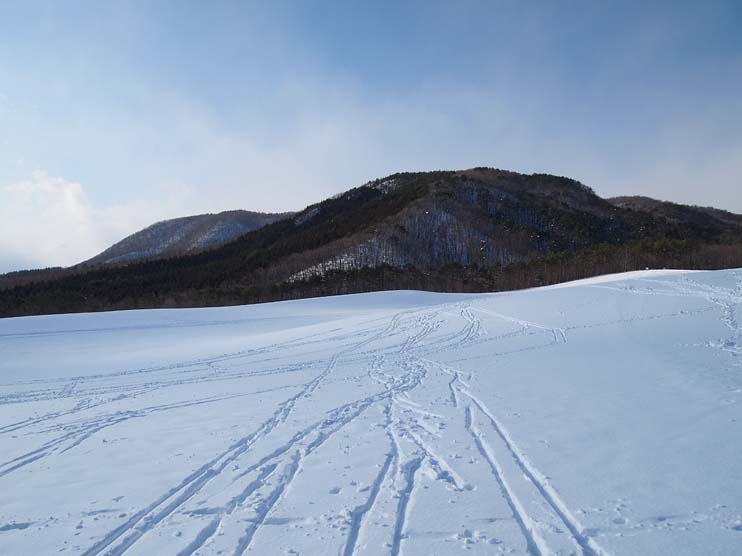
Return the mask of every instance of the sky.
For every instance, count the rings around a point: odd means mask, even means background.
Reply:
[[[166,218],[238,208],[262,211],[296,210],[372,179],[398,172],[489,166],[528,173],[543,172],[577,178],[603,196],[640,194],[677,202],[713,206],[742,213],[742,2],[734,1],[428,1],[143,1],[0,0],[0,271],[78,263],[140,228]]]

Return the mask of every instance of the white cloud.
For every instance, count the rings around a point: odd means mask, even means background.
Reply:
[[[141,202],[127,206],[97,207],[90,202],[81,184],[50,176],[44,171],[34,171],[30,179],[0,187],[0,272],[29,268],[72,265],[93,256],[121,238],[157,220],[165,217],[165,213],[180,208],[176,203]]]

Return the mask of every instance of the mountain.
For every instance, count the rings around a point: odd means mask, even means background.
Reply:
[[[241,210],[235,210],[212,214],[204,214],[167,220],[156,223],[123,239],[99,254],[81,264],[87,266],[126,264],[140,260],[175,256],[189,254],[222,245],[246,233],[291,215],[292,213],[271,214]]]
[[[665,201],[661,201],[643,196],[622,196],[607,199],[613,205],[630,210],[643,212],[668,221],[692,226],[698,230],[707,229],[712,235],[714,230],[721,228],[732,230],[742,228],[742,215],[735,214],[730,212],[710,207],[688,206]]]
[[[494,291],[544,285],[598,274],[647,268],[725,268],[742,265],[742,231],[735,216],[694,221],[705,210],[688,207],[686,216],[670,210],[656,211],[651,203],[634,203],[631,208],[599,197],[589,187],[569,178],[540,174],[526,175],[487,167],[467,170],[396,174],[360,186],[311,206],[289,218],[276,221],[217,248],[187,256],[133,263],[123,267],[100,268],[0,291],[0,315],[11,315],[134,308],[226,305],[390,289],[421,289],[437,291]]]

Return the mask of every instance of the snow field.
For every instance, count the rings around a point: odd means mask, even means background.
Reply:
[[[390,292],[230,308],[67,315],[0,320],[0,554],[143,555],[452,555],[732,555],[742,553],[742,437],[741,433],[742,271],[699,273],[643,272],[507,294],[467,295]]]

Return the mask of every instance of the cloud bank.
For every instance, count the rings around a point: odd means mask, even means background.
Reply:
[[[29,179],[0,187],[0,272],[51,266],[66,266],[80,262],[98,253],[116,241],[180,208],[179,204],[171,204],[163,201],[151,203],[134,203],[124,206],[98,207],[92,204],[81,184],[50,175],[43,171],[34,171]]]

